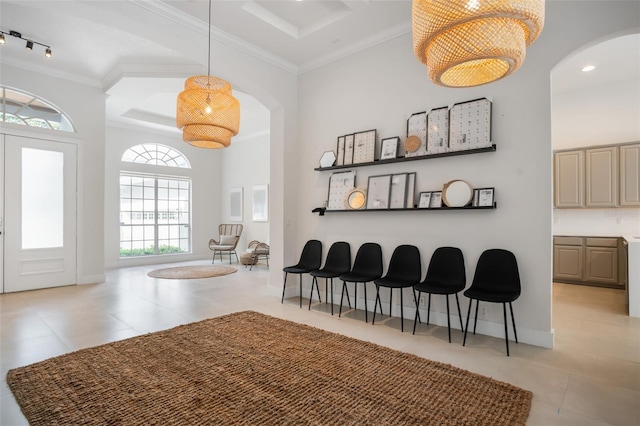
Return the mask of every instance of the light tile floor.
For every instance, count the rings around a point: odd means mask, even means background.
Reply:
[[[452,330],[452,343],[448,344],[446,328],[422,325],[415,336],[410,332],[400,333],[400,321],[396,318],[365,324],[363,311],[349,311],[340,318],[331,315],[328,305],[314,303],[310,311],[298,308],[298,298],[291,298],[280,304],[281,283],[267,284],[266,266],[253,267],[253,272],[239,265],[237,273],[217,278],[193,280],[164,280],[147,277],[146,273],[155,268],[175,265],[157,265],[109,270],[105,283],[0,295],[0,366],[3,380],[0,389],[0,425],[7,426],[27,424],[6,384],[6,373],[10,369],[76,350],[233,312],[249,309],[347,335],[450,364],[531,390],[535,395],[527,425],[640,425],[640,320],[627,317],[623,291],[554,283],[553,325],[556,333],[555,348],[551,350],[523,344],[511,344],[511,357],[505,357],[503,340],[479,335],[469,337],[468,345],[462,348],[460,331]],[[405,321],[405,329],[411,330],[412,321]]]

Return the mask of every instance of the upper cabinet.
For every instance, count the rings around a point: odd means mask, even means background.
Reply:
[[[618,172],[617,168],[618,162],[618,147],[611,147],[592,149],[587,149],[585,157],[586,163],[586,207],[614,207],[617,205],[618,193]]]
[[[624,145],[619,147],[620,185],[620,198],[619,202],[620,206],[630,206],[628,207],[640,206],[640,144],[633,144],[631,145]]]
[[[554,153],[554,207],[559,208],[574,208],[589,207],[593,208],[620,207],[635,207],[640,206],[640,144],[627,144],[566,151],[562,151]]]
[[[578,208],[584,206],[584,151],[580,150],[576,151],[569,151],[556,153],[554,157],[554,203],[556,207],[563,208]]]

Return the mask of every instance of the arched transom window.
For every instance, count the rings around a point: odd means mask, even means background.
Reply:
[[[33,127],[50,129],[69,132],[74,132],[75,130],[69,118],[55,106],[44,100],[28,93],[2,86],[0,86],[0,121]]]
[[[172,148],[164,145],[150,143],[152,144],[143,144],[134,146],[130,148],[123,154],[122,159],[123,162],[128,162],[146,164],[184,168],[191,168],[187,159],[183,154]]]

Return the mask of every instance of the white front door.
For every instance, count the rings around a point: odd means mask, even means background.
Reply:
[[[4,148],[4,219],[3,223],[4,253],[4,267],[3,292],[11,292],[76,284],[76,203],[77,147],[71,144],[9,135],[5,135]]]

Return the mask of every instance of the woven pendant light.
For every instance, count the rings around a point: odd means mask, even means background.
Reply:
[[[192,76],[185,81],[185,90],[180,93],[177,100],[176,121],[177,127],[183,130],[183,141],[197,147],[206,148],[225,148],[230,146],[232,136],[238,135],[240,120],[240,106],[238,100],[232,96],[232,87],[227,81],[210,75],[211,34],[211,0],[209,0],[209,42],[208,75]]]
[[[485,84],[510,75],[520,67],[525,58],[526,48],[539,36],[544,24],[544,0],[412,0],[412,18],[414,53],[418,60],[427,66],[429,78],[438,85],[449,87],[467,87]]]

